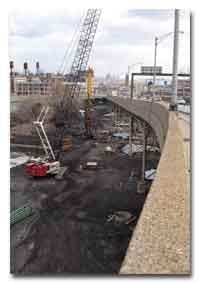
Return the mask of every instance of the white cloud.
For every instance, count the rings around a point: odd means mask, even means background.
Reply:
[[[109,72],[119,74],[126,71],[128,65],[141,60],[145,65],[152,65],[154,53],[154,37],[173,31],[173,12],[169,11],[165,12],[164,16],[155,18],[154,11],[148,11],[137,14],[131,13],[126,10],[117,9],[114,11],[104,9],[102,13],[92,52],[89,64],[93,66],[96,74],[101,75],[105,74]],[[25,60],[29,61],[30,68],[34,70],[36,61],[39,60],[41,67],[47,71],[57,71],[61,63],[66,49],[75,31],[80,24],[80,20],[84,11],[80,9],[60,10],[50,10],[48,12],[40,10],[38,15],[38,10],[26,11],[15,10],[10,14],[9,23],[10,28],[9,45],[9,51],[10,57],[15,63],[15,65],[18,70],[22,69],[22,65]],[[184,35],[180,35],[180,68],[187,70],[189,63],[189,11],[181,11],[180,29],[185,31]],[[158,65],[163,65],[165,71],[171,71],[172,61],[172,53],[173,35],[160,42],[158,49]],[[68,66],[70,66],[73,56],[67,58]]]

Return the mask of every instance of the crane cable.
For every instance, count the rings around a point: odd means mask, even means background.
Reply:
[[[62,72],[63,76],[64,74],[65,72],[66,74],[66,69],[70,67],[68,66],[71,65],[70,59],[72,58],[73,54],[74,51],[75,53],[75,47],[77,44],[79,38],[80,30],[81,29],[84,16],[84,14],[78,24],[73,36],[73,37],[71,41],[71,48],[68,49],[68,55],[67,53],[66,58],[68,58],[68,61],[65,60]],[[69,71],[68,69],[67,73]]]
[[[71,54],[74,47],[74,45],[75,41],[80,29],[80,25],[82,21],[82,18],[84,17],[82,17],[76,28],[72,37],[69,45],[65,53],[65,55],[63,61],[61,73],[64,75],[65,69],[66,71],[66,66],[68,62],[67,63],[66,58],[70,58],[70,54]]]
[[[79,28],[79,24],[81,23],[79,23],[76,28],[68,45],[64,54],[64,55],[63,59],[59,68],[59,71],[58,72],[63,74],[66,66],[66,59],[68,56],[66,55],[68,55],[71,48],[72,48],[72,44],[77,33]]]
[[[67,61],[66,63],[66,58],[69,57],[69,54],[72,50],[74,45],[75,39],[77,36],[77,35],[79,32],[81,25],[81,24],[83,20],[84,16],[83,14],[79,22],[78,23],[74,33],[73,34],[73,35],[66,49],[61,63],[58,69],[57,73],[59,73],[64,74],[66,67]]]

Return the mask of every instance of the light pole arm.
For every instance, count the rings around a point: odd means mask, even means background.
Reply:
[[[159,37],[157,37],[157,38],[159,42],[159,43],[163,40],[169,36],[173,34],[173,32],[168,32],[170,33],[167,33]]]
[[[171,35],[175,33],[174,32],[171,32],[167,33],[159,37],[155,37],[155,47],[154,62],[154,71],[153,82],[154,87],[155,85],[156,77],[156,73],[157,57],[157,47],[160,42]],[[179,34],[184,34],[184,32],[182,31],[178,31]]]
[[[156,69],[157,61],[156,63],[157,59],[157,49],[158,43],[159,43],[167,37],[171,35],[172,34],[174,33],[172,32],[168,32],[170,33],[167,33],[159,37],[155,37],[155,46],[154,61],[154,73],[153,80],[153,84],[155,87],[156,77]]]

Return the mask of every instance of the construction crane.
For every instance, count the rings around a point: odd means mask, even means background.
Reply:
[[[72,100],[75,95],[79,95],[80,87],[78,83],[80,80],[81,76],[86,70],[94,39],[99,21],[101,10],[99,9],[88,9],[83,24],[81,28],[79,40],[74,59],[71,67],[70,76],[70,84],[69,95]],[[62,172],[60,165],[60,162],[56,160],[55,155],[52,148],[43,126],[44,121],[49,109],[49,108],[44,106],[42,109],[38,118],[34,123],[35,128],[39,137],[45,153],[45,157],[34,158],[29,162],[27,163],[25,168],[26,172],[29,176],[45,176],[49,174],[58,174],[65,171],[65,168]],[[59,105],[60,110],[62,110],[66,106],[63,99]],[[62,139],[64,135],[64,131],[62,131]],[[88,132],[90,128],[91,128],[88,123]],[[88,109],[86,113],[90,113]],[[62,97],[65,99],[65,96]],[[64,123],[61,123],[62,126]],[[70,107],[70,105],[67,106]]]
[[[37,177],[41,177],[45,176],[49,174],[58,174],[60,170],[60,162],[56,160],[54,152],[51,145],[44,128],[44,121],[49,110],[49,109],[48,105],[47,107],[43,106],[39,115],[36,121],[33,122],[34,125],[37,133],[40,139],[45,155],[44,157],[34,158],[31,159],[26,165],[25,169],[26,173],[30,176]]]
[[[58,125],[62,125],[66,119],[71,120],[72,116],[70,117],[69,112],[72,108],[73,103],[71,98],[69,101],[69,97],[74,99],[74,96],[79,96],[80,92],[80,83],[81,79],[86,72],[87,66],[92,48],[100,17],[101,13],[101,9],[88,9],[82,25],[80,31],[78,43],[73,61],[71,66],[69,75],[64,74],[67,82],[65,93],[62,97],[60,101],[58,101],[57,113],[57,117]]]
[[[92,125],[91,108],[91,98],[93,91],[93,73],[94,75],[92,68],[89,67],[86,76],[86,82],[87,96],[85,102],[85,124],[86,136],[90,138],[94,137],[93,136],[92,129]]]
[[[92,48],[100,17],[101,13],[101,9],[88,9],[82,25],[80,31],[78,43],[72,63],[69,75],[64,74],[68,83],[65,90],[65,94],[61,98],[61,99],[57,101],[56,118],[56,125],[59,132],[60,139],[62,145],[62,141],[64,137],[64,133],[65,121],[68,121],[69,126],[72,125],[73,111],[74,107],[73,102],[75,105],[74,96],[78,97],[80,93],[80,83],[81,79],[86,72],[89,59]]]
[[[71,97],[74,97],[74,95],[79,95],[80,89],[80,87],[78,83],[80,80],[81,76],[85,71],[86,73],[87,66],[92,48],[94,39],[98,25],[101,13],[101,9],[89,9],[88,8],[87,13],[82,26],[81,28],[79,40],[71,68],[70,75],[70,79],[71,85],[70,92],[69,92]]]

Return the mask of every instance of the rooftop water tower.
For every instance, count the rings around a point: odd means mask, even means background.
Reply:
[[[10,90],[11,94],[14,93],[14,71],[13,73],[14,66],[14,62],[12,61],[10,61]]]
[[[14,62],[12,61],[10,61],[10,73],[12,76],[14,67]]]
[[[24,68],[24,71],[26,77],[28,73],[28,63],[26,62],[24,62],[24,66],[23,64]]]

